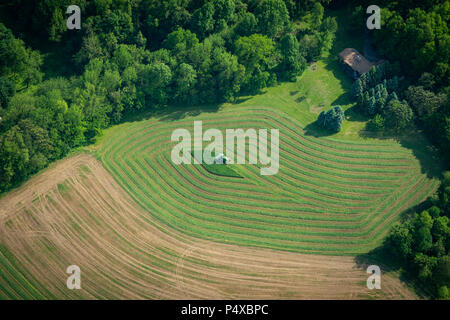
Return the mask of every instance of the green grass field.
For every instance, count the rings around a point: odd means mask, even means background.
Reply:
[[[362,133],[367,119],[351,110],[353,105],[348,93],[352,82],[341,69],[336,54],[347,46],[361,50],[362,38],[349,38],[344,24],[340,23],[337,38],[332,50],[294,82],[281,84],[267,89],[257,96],[243,97],[234,104],[196,108],[172,108],[143,120],[131,121],[107,130],[94,149],[98,157],[123,188],[152,216],[173,229],[195,236],[222,242],[320,254],[355,254],[367,252],[380,244],[394,222],[400,219],[403,212],[427,198],[438,187],[438,180],[425,168],[424,163],[432,167],[432,157],[427,153],[426,142],[419,136],[410,137],[407,142],[401,140],[368,138]],[[224,132],[226,128],[274,128],[280,130],[280,172],[273,176],[261,176],[257,165],[233,165],[233,169],[244,179],[237,179],[226,174],[218,175],[201,165],[174,165],[169,156],[174,144],[170,140],[171,132],[179,127],[193,131],[193,120],[203,120],[203,129],[218,128]],[[314,123],[318,114],[336,104],[341,105],[346,112],[346,120],[340,133],[332,135],[316,127]],[[344,13],[340,11],[338,18],[342,19]]]
[[[209,173],[215,174],[221,176],[232,177],[241,178],[242,176],[240,175],[232,169],[232,165],[221,164],[217,164],[213,163],[214,164],[208,164],[203,161],[199,161],[206,171],[211,172]],[[195,158],[194,153],[193,151],[191,154],[193,158]]]
[[[339,141],[335,138],[307,136],[302,124],[278,110],[264,107],[224,106],[220,111],[212,113],[206,112],[174,120],[162,117],[126,123],[108,130],[98,146],[97,155],[122,187],[154,218],[176,230],[195,236],[223,242],[304,252],[328,254],[353,254],[366,252],[378,245],[393,223],[399,219],[402,212],[425,199],[438,186],[438,180],[427,178],[412,151],[393,141],[366,140],[362,141]],[[211,128],[274,128],[280,129],[280,172],[273,176],[260,176],[258,165],[232,165],[244,179],[213,174],[200,165],[174,165],[169,156],[175,143],[170,141],[172,130],[179,128],[186,128],[193,131],[193,120],[202,120],[204,129]]]

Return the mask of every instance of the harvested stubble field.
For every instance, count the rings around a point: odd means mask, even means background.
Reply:
[[[164,225],[136,203],[115,181],[98,160],[88,154],[81,154],[62,161],[0,200],[1,208],[0,240],[2,244],[0,252],[0,298],[91,299],[202,299],[278,299],[359,299],[363,298],[412,299],[417,297],[392,274],[383,274],[382,290],[370,291],[364,286],[367,275],[363,266],[357,266],[352,257],[313,255],[219,243],[192,237]],[[82,270],[82,290],[68,290],[65,285],[67,277],[65,270],[69,264],[77,264]]]
[[[152,299],[189,298],[231,299],[299,298],[381,298],[390,299],[415,298],[414,294],[392,274],[383,274],[382,290],[370,291],[364,286],[367,276],[364,267],[356,265],[354,255],[367,252],[379,245],[394,221],[398,220],[402,212],[423,200],[436,189],[439,181],[427,178],[411,151],[391,141],[339,141],[305,135],[300,124],[280,111],[261,107],[231,108],[214,113],[202,113],[176,120],[168,120],[163,117],[127,123],[111,128],[94,150],[99,161],[92,156],[83,154],[63,160],[0,200],[0,271],[0,298],[148,298]],[[193,120],[203,120],[203,128],[275,128],[280,130],[280,172],[273,176],[261,176],[257,165],[232,165],[243,178],[216,176],[200,165],[174,165],[170,159],[172,131],[177,128],[192,129]],[[82,290],[68,290],[65,285],[67,277],[65,270],[71,263],[80,266],[82,273]]]

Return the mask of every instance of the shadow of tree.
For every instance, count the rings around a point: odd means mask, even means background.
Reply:
[[[325,64],[325,69],[331,72],[335,78],[339,80],[339,82],[342,87],[346,92],[350,92],[352,87],[353,81],[344,70],[341,65],[339,61],[338,55],[337,51],[335,54],[332,50],[328,57],[324,60]],[[351,100],[350,96],[348,96],[348,102],[352,101]]]
[[[397,272],[399,276],[399,280],[414,290],[414,291],[419,297],[423,299],[431,296],[431,293],[421,284],[417,280],[411,273],[403,269],[402,262],[397,258],[392,256],[392,253],[388,250],[386,246],[382,245],[366,253],[355,256],[354,261],[358,268],[365,269],[365,270],[371,265],[376,265],[380,267],[382,273],[381,276],[381,283],[383,283],[383,273],[393,272]]]
[[[129,122],[135,122],[155,118],[161,121],[170,121],[179,120],[188,117],[192,116],[196,116],[202,113],[217,113],[220,109],[220,105],[217,104],[213,105],[206,105],[188,106],[190,107],[182,106],[175,106],[177,105],[169,106],[158,107],[150,109],[145,112],[137,112],[132,114],[128,114],[120,123]]]
[[[370,118],[359,111],[357,106],[355,105],[345,110],[345,119],[348,121],[352,121],[363,122],[369,120]]]
[[[303,95],[298,97],[294,100],[299,103],[300,103],[304,101],[305,99],[306,101],[306,97],[307,96]]]
[[[196,106],[187,108],[182,106],[173,106],[165,108],[153,115],[161,121],[170,121],[179,120],[187,117],[200,115],[202,113],[216,113],[220,109],[220,105],[204,105],[202,106]]]
[[[304,127],[304,134],[308,136],[312,136],[317,138],[320,137],[325,137],[330,136],[335,134],[335,132],[330,131],[323,128],[319,125],[318,125],[317,121],[315,121],[309,124]]]
[[[239,104],[244,102],[250,99],[250,97],[238,97],[234,102],[234,104]]]
[[[351,95],[349,92],[345,92],[335,99],[331,104],[332,106],[339,105],[345,105],[352,104],[353,102],[351,96]]]
[[[427,140],[423,135],[417,135],[416,139],[410,136],[403,137],[399,139],[399,142],[403,147],[411,150],[416,158],[420,161],[421,172],[427,174],[427,177],[432,178],[436,178],[440,177],[442,170],[443,165],[437,151]]]
[[[376,138],[382,140],[392,139],[398,142],[403,147],[412,151],[413,155],[420,162],[421,173],[426,174],[428,178],[439,178],[441,174],[443,166],[442,160],[439,156],[438,152],[421,132],[413,131],[418,129],[413,129],[400,136],[398,135],[392,135],[385,132],[379,133],[363,130],[359,132],[359,135],[364,138]]]

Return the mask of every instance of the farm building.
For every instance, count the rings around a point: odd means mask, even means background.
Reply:
[[[220,154],[214,158],[214,163],[217,164],[226,164],[229,159],[222,153]]]
[[[369,71],[372,67],[376,65],[376,63],[373,63],[368,60],[361,54],[356,50],[352,48],[347,48],[339,53],[339,57],[342,64],[346,72],[355,79],[356,79],[363,74]]]

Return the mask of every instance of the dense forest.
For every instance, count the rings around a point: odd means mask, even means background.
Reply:
[[[129,115],[163,108],[168,105],[195,105],[234,102],[239,95],[254,94],[281,81],[293,81],[304,72],[310,62],[317,61],[324,52],[332,47],[337,21],[325,13],[328,8],[338,6],[351,8],[353,32],[365,33],[367,1],[292,0],[14,0],[0,6],[0,56],[0,193],[9,190],[52,162],[63,157],[75,148],[94,142],[105,128],[121,121]],[[379,55],[388,62],[374,68],[355,82],[352,93],[359,111],[370,117],[366,127],[372,131],[385,131],[397,135],[406,134],[412,130],[423,131],[440,152],[447,166],[450,162],[450,131],[449,80],[450,34],[448,28],[450,16],[450,0],[429,0],[420,2],[379,0],[377,4],[382,8],[382,26],[380,30],[371,30],[370,35]],[[435,296],[449,298],[449,215],[450,183],[447,175],[438,194],[432,201],[429,208],[402,224],[398,224],[386,241],[385,248],[395,253],[408,271],[433,290]],[[344,116],[342,109],[337,106],[320,116],[319,123],[339,132]],[[80,30],[66,30],[66,7],[77,4],[82,10],[82,26]],[[51,56],[50,63],[44,64],[44,55]]]

